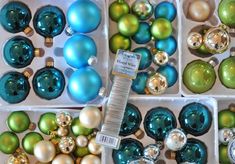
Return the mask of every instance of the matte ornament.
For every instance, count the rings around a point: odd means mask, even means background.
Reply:
[[[22,142],[22,146],[25,152],[31,155],[33,155],[34,151],[34,148],[37,143],[43,140],[43,137],[39,134],[41,133],[34,132],[30,132],[28,133],[23,137]]]
[[[160,40],[156,40],[155,45],[155,46],[157,50],[166,52],[169,56],[171,56],[176,52],[177,48],[177,42],[173,36],[171,36],[165,39]]]
[[[150,109],[145,116],[144,121],[144,129],[148,136],[156,140],[157,141],[163,141],[169,131],[175,128],[176,128],[177,124],[176,119],[172,111],[171,112],[168,108],[160,107],[157,107]]]
[[[148,78],[146,85],[147,91],[145,92],[155,95],[163,94],[166,90],[168,86],[167,80],[165,76],[164,76],[159,73],[156,73],[154,74]]]
[[[189,48],[194,49],[198,49],[202,46],[203,42],[203,38],[201,34],[197,32],[193,32],[189,33],[187,40],[187,44]]]
[[[231,111],[227,109],[223,110],[218,113],[218,123],[219,129],[226,128],[234,128],[235,126],[235,116],[234,112]]]
[[[7,125],[11,131],[15,132],[16,133],[20,133],[25,131],[29,128],[30,124],[30,119],[28,115],[28,114],[23,111],[17,111],[13,112],[8,116],[7,121]]]
[[[74,156],[77,157],[83,157],[89,154],[90,154],[90,153],[87,147],[81,147],[77,146],[73,153]]]
[[[199,136],[204,134],[208,132],[211,126],[212,122],[212,117],[211,113],[207,107],[206,106],[199,103],[192,103],[183,107],[179,115],[179,119],[178,117],[182,130],[183,128],[185,132],[191,134],[195,136]]]
[[[125,14],[127,15],[124,15],[119,19],[118,24],[118,29],[121,34],[127,37],[128,37],[132,36],[136,34],[139,28],[139,23],[138,19],[135,15],[129,14]]]
[[[69,164],[74,164],[74,162],[73,158],[69,155],[64,154],[60,154],[58,155],[53,159],[52,164],[62,164],[60,163]]]
[[[200,22],[204,22],[204,21],[208,20],[209,17],[211,12],[211,8],[208,2],[206,1],[200,0],[196,0],[198,1],[192,1],[189,6],[188,10],[188,14],[190,18],[194,21]]]
[[[231,139],[232,141],[234,134],[233,136],[233,131],[232,130],[227,128],[222,128],[224,129],[219,130],[218,134],[219,142],[225,145],[227,145],[228,144]]]
[[[56,114],[49,112],[42,114],[40,117],[38,124],[38,126],[41,132],[47,135],[48,135],[52,134],[50,133],[57,130],[58,128],[56,121]]]
[[[132,38],[137,44],[144,44],[148,43],[151,39],[150,25],[148,23],[144,22],[140,22],[138,31],[136,33]]]
[[[115,54],[117,54],[115,53],[119,50],[117,49],[130,50],[131,48],[131,40],[127,37],[124,36],[119,33],[115,34],[110,38],[109,43],[110,51]]]
[[[97,164],[101,164],[101,159],[99,157],[95,155],[90,154],[85,156],[84,156],[81,161],[80,164],[87,164],[92,163]]]
[[[178,151],[180,150],[186,145],[187,141],[187,137],[185,133],[180,129],[174,129],[170,131],[167,135],[165,139],[165,143],[167,148],[173,151]]]
[[[175,18],[177,14],[177,11],[173,3],[165,1],[160,3],[156,6],[155,11],[155,16],[156,20],[158,18],[163,18],[167,19],[172,22]]]
[[[139,74],[138,72],[136,79],[133,80],[131,88],[132,90],[133,91],[139,94],[144,94],[146,93],[145,90],[147,82],[149,76],[147,72],[140,72]]]
[[[5,154],[13,154],[20,145],[19,140],[19,139],[16,134],[12,132],[6,131],[7,132],[3,132],[0,136],[0,151]]]
[[[156,72],[157,72],[166,77],[167,82],[168,86],[168,88],[173,86],[177,81],[178,77],[178,73],[175,67],[170,65],[171,64],[166,64],[168,65],[161,66],[158,68]]]
[[[118,22],[119,19],[124,15],[129,13],[130,12],[130,8],[128,4],[125,0],[117,0],[113,2],[109,7],[109,15],[112,20],[116,22]]]
[[[1,78],[0,81],[0,91],[1,89],[0,95],[3,100],[11,104],[14,104],[22,102],[24,100],[25,100],[29,93],[30,89],[30,85],[27,78],[21,73],[12,71],[12,72],[5,73]]]
[[[14,155],[10,155],[8,159],[7,164],[30,164],[30,162],[26,154],[24,153],[15,153]]]
[[[159,19],[154,20],[151,25],[151,33],[154,38],[157,39],[161,40],[164,39],[168,38],[172,33],[173,29],[171,22],[166,19],[162,18],[157,18]]]
[[[230,27],[230,28],[234,28],[235,26],[235,0],[228,0],[224,1],[220,1],[218,9],[218,15],[222,23]]]
[[[56,155],[56,149],[52,142],[48,141],[41,141],[37,143],[34,148],[34,155],[36,159],[40,162],[45,163],[51,162],[54,158]]]
[[[143,70],[147,68],[151,65],[152,61],[152,55],[149,49],[148,49],[144,47],[139,47],[133,50],[133,52],[135,52],[141,55],[141,58],[139,66],[139,70]]]
[[[231,163],[229,158],[228,155],[228,147],[226,145],[220,144],[219,147],[219,161],[220,163],[229,164]]]
[[[123,163],[121,164],[126,164],[132,161],[140,158],[143,154],[143,147],[142,143],[134,139],[130,138],[126,138],[122,140],[120,146],[118,150],[113,150],[112,156],[115,164],[118,164]]]
[[[156,65],[160,65],[160,66],[164,65],[169,61],[169,57],[167,53],[163,51],[157,51],[156,49],[156,53],[154,50],[153,61],[153,63]]]
[[[71,130],[74,136],[77,136],[75,137],[82,135],[87,136],[93,132],[93,130],[89,128],[85,128],[81,123],[79,119],[79,117],[75,118],[74,118],[71,125]]]
[[[132,13],[137,16],[140,20],[145,20],[151,17],[153,13],[153,7],[148,0],[138,0],[134,2],[131,7]]]
[[[94,69],[87,67],[83,68],[82,68],[76,71],[70,76],[68,84],[68,91],[72,99],[78,102],[82,103],[86,103],[95,99],[99,94],[99,92],[102,86],[102,80],[100,76]]]

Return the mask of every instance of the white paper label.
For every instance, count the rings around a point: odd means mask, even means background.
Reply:
[[[104,146],[116,149],[119,147],[121,139],[120,137],[116,137],[105,134],[98,132],[96,136],[96,143]]]

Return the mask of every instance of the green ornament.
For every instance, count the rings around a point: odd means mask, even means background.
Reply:
[[[200,48],[196,50],[199,54],[210,55],[210,53],[208,49],[206,48],[204,44],[202,44]]]
[[[28,114],[23,111],[14,111],[16,112],[12,112],[8,117],[7,120],[7,124],[11,131],[15,132],[16,133],[20,133],[25,131],[29,128],[30,124],[30,119],[28,115]]]
[[[4,132],[0,135],[0,151],[1,151],[6,154],[13,154],[17,149],[20,146],[19,141],[19,140],[16,134],[12,132],[8,131]]]
[[[235,0],[221,0],[218,8],[218,14],[220,19],[222,23],[232,28],[235,28]]]
[[[116,54],[116,53],[118,49],[129,50],[131,49],[131,40],[129,38],[122,35],[118,33],[116,34],[115,34],[110,38],[109,42],[109,46],[112,53]]]
[[[221,111],[218,113],[218,123],[219,129],[226,128],[235,128],[235,113],[229,110],[230,109],[226,109]]]
[[[152,36],[156,39],[165,39],[169,37],[172,33],[173,29],[171,22],[168,20],[163,18],[159,18],[155,20],[154,20],[151,25],[151,32]]]
[[[87,136],[93,132],[93,129],[87,128],[85,128],[85,127],[81,125],[79,118],[79,117],[75,118],[74,118],[71,125],[71,130],[73,134],[77,137],[77,136],[82,135]]]
[[[25,152],[29,154],[33,155],[34,151],[34,148],[35,146],[38,142],[43,140],[43,138],[39,133],[35,132],[29,132],[31,133],[27,133],[22,140],[22,146]]]
[[[48,112],[49,113],[46,113],[42,115],[41,116],[38,123],[38,126],[41,132],[47,135],[50,135],[50,133],[58,129],[58,127],[56,121],[56,114]]]
[[[222,164],[230,164],[231,163],[229,159],[227,153],[228,155],[228,149],[226,145],[220,144],[219,147],[219,162]]]
[[[137,17],[135,15],[131,14],[127,14],[123,15],[119,20],[118,23],[118,29],[121,34],[127,37],[130,37],[136,34],[139,28],[139,21]]]
[[[91,153],[89,152],[88,147],[76,147],[76,148],[73,153],[74,156],[77,157],[83,157]]]
[[[109,15],[112,20],[116,22],[118,22],[119,19],[124,15],[129,13],[130,12],[130,8],[128,4],[128,3],[125,2],[125,0],[116,0],[118,1],[114,1],[109,7]]]

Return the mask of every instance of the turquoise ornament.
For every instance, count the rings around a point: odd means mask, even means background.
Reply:
[[[177,14],[177,11],[173,3],[165,1],[164,1],[160,3],[156,6],[154,14],[155,14],[155,18],[157,19],[158,18],[163,18],[167,19],[172,22],[175,18]]]
[[[88,33],[93,31],[96,30],[99,25],[101,21],[101,11],[99,7],[93,2],[89,0],[77,0],[70,6],[67,12],[67,18],[68,24],[72,31],[75,32],[84,33]]]
[[[199,136],[204,134],[208,132],[211,126],[212,122],[212,117],[211,113],[207,107],[206,106],[199,103],[192,103],[183,107],[179,115],[179,117],[178,119],[180,123],[182,130],[183,128],[185,132],[191,134],[195,136]]]
[[[14,104],[22,102],[24,100],[25,100],[29,93],[30,89],[30,85],[26,76],[25,76],[21,73],[13,71],[6,73],[1,77],[0,82],[0,91],[1,89],[0,95],[3,100],[11,104]]]
[[[147,68],[151,65],[152,61],[152,55],[149,49],[145,47],[140,47],[133,50],[133,52],[139,53],[141,56],[141,60],[139,66],[139,70],[143,70]]]
[[[169,64],[161,66],[157,69],[157,72],[166,77],[168,85],[168,88],[173,86],[177,81],[178,77],[178,73],[175,67]]]
[[[162,107],[157,107],[150,109],[147,113],[144,119],[144,129],[148,136],[156,140],[157,141],[163,141],[168,132],[173,129],[176,128],[177,124],[176,119],[172,111],[171,112],[168,108]]]
[[[99,94],[99,92],[102,86],[102,80],[100,76],[94,69],[89,67],[85,67],[85,68],[78,69],[77,71],[73,72],[73,73],[69,79],[68,86],[68,90],[69,94],[73,100],[74,100],[81,103],[86,103],[96,98]]]
[[[139,159],[143,154],[143,147],[142,143],[137,140],[130,138],[126,138],[121,141],[120,146],[118,150],[113,150],[112,156],[113,158],[113,162],[116,164],[127,164],[132,161],[135,160]]]
[[[137,32],[132,38],[137,44],[144,44],[148,43],[151,39],[150,25],[149,24],[145,22],[141,22],[139,25],[139,28]]]
[[[171,56],[176,52],[177,48],[177,42],[173,36],[171,36],[167,38],[162,40],[157,40],[156,39],[155,46],[157,50],[166,52],[169,56]]]
[[[208,156],[207,149],[206,145],[201,141],[193,138],[189,138],[184,148],[179,151],[176,152],[176,159],[177,163],[187,163],[187,162],[191,163],[202,164],[206,164]]]
[[[133,134],[137,131],[138,131],[139,128],[142,120],[142,118],[141,114],[139,110],[135,105],[128,103],[126,106],[124,115],[120,131],[119,135],[120,134],[122,136],[127,136]]]
[[[139,94],[144,94],[146,93],[145,90],[147,82],[149,76],[147,72],[140,72],[139,74],[138,72],[136,79],[133,80],[131,88],[132,90],[133,91]]]
[[[93,58],[91,57],[96,57],[97,53],[97,49],[96,44],[93,39],[85,35],[77,34],[67,40],[64,46],[63,53],[64,53],[64,57],[68,65],[69,65],[75,68],[79,68],[78,69],[89,65],[89,59]]]

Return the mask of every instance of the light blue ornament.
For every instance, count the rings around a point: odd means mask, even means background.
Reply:
[[[78,102],[82,103],[86,103],[90,101],[95,99],[97,97],[102,86],[102,80],[99,74],[92,68],[88,67],[83,67],[85,68],[78,69],[77,71],[73,72],[70,78],[69,77],[68,87],[68,91],[72,99]]]
[[[139,25],[139,28],[137,32],[132,38],[137,44],[144,44],[148,43],[151,39],[150,25],[149,24],[145,22],[141,22]]]
[[[162,75],[166,77],[168,85],[168,88],[174,85],[177,81],[178,77],[178,73],[175,67],[168,64],[167,65],[161,66],[157,69],[157,73],[158,72]]]
[[[160,3],[156,6],[155,11],[155,16],[156,20],[158,18],[164,18],[170,20],[168,21],[173,21],[175,18],[177,14],[177,11],[173,3],[165,1]]]
[[[89,65],[89,59],[96,56],[97,54],[97,48],[95,43],[93,39],[85,35],[80,34],[76,34],[66,41],[63,51],[65,60],[66,60],[67,64],[75,68],[81,68]]]
[[[166,52],[169,56],[173,55],[176,52],[177,48],[177,43],[174,37],[172,36],[171,36],[167,38],[162,40],[156,40],[155,45],[155,46],[157,50]]]
[[[135,49],[132,51],[140,54],[141,54],[141,60],[139,66],[139,70],[143,70],[147,68],[151,65],[152,61],[152,55],[150,51],[150,50],[145,47],[140,47]]]
[[[138,72],[136,79],[134,79],[132,84],[131,89],[135,92],[139,94],[145,94],[146,82],[147,84],[148,77],[148,73],[146,72],[140,72],[139,74]]]
[[[77,0],[70,6],[67,12],[67,19],[69,27],[75,32],[86,33],[88,33],[94,31],[99,25],[101,21],[101,11],[97,5],[93,2],[89,0]]]

